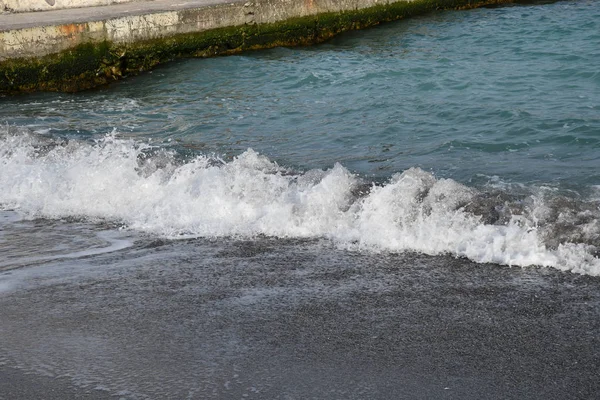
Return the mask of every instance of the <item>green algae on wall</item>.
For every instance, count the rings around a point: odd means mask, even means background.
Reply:
[[[12,59],[0,63],[0,93],[43,91],[56,91],[75,92],[106,84],[111,80],[107,78],[119,74],[119,69],[115,68],[118,58],[111,53],[111,47],[108,42],[82,44],[72,49],[56,54],[34,59]]]
[[[85,43],[60,53],[31,59],[11,59],[0,62],[0,93],[10,93],[40,91],[54,91],[75,92],[104,85],[127,76],[150,70],[157,65],[177,58],[188,57],[205,57],[238,53],[243,51],[281,46],[307,45],[321,42],[347,30],[366,28],[377,24],[442,9],[470,8],[492,4],[510,3],[514,0],[417,0],[409,2],[399,2],[350,11],[323,13],[312,16],[288,19],[281,22],[262,24],[249,24],[175,35],[163,38],[140,41],[129,44],[117,44],[106,41],[99,43]]]

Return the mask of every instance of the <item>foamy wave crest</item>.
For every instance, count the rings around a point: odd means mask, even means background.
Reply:
[[[395,175],[384,185],[368,184],[338,164],[328,170],[315,170],[295,174],[249,149],[229,162],[203,155],[184,161],[175,152],[109,136],[93,143],[53,140],[22,132],[0,136],[0,206],[17,210],[31,217],[63,218],[70,217],[119,222],[130,228],[171,238],[231,236],[326,237],[347,248],[374,251],[415,251],[430,254],[452,254],[479,262],[521,266],[540,265],[591,275],[600,275],[600,261],[595,255],[600,232],[598,203],[586,203],[538,193],[525,196],[482,192],[448,179],[437,179],[430,173],[414,168]]]

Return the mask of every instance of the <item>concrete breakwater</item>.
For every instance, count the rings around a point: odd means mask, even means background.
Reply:
[[[64,91],[71,92],[88,89],[148,70],[161,63],[181,57],[204,57],[237,53],[241,51],[279,46],[303,45],[321,42],[343,31],[362,28],[438,9],[469,8],[485,5],[514,2],[511,0],[251,0],[247,1],[193,0],[178,3],[172,0],[156,0],[82,9],[68,9],[35,13],[0,15],[0,93],[39,91]]]
[[[79,8],[86,7],[107,5],[119,3],[124,3],[134,1],[144,1],[142,0],[0,0],[0,12],[13,12],[11,13],[38,11],[44,11],[71,8]]]

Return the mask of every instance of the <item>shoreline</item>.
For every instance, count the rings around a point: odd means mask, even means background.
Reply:
[[[465,9],[516,2],[512,0],[403,0],[381,3],[377,0],[308,0],[304,2],[285,0],[261,0],[250,2],[191,1],[177,6],[175,0],[163,0],[155,2],[136,2],[117,5],[40,12],[36,13],[0,15],[0,72],[0,94],[43,91],[76,92],[102,86],[121,79],[151,70],[158,65],[179,58],[219,56],[272,47],[307,45],[323,42],[344,31],[366,28],[382,23],[443,9]]]

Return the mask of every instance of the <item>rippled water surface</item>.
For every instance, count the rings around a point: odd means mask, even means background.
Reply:
[[[600,11],[596,1],[570,1],[541,6],[481,9],[460,13],[446,12],[384,25],[374,29],[346,34],[325,44],[309,48],[277,49],[221,58],[189,60],[170,64],[142,77],[137,77],[103,90],[75,95],[36,95],[2,100],[2,118],[6,123],[32,127],[47,134],[93,137],[117,130],[121,136],[132,136],[139,140],[177,140],[197,150],[235,156],[249,147],[287,166],[303,168],[326,168],[339,161],[351,171],[385,177],[414,165],[466,183],[482,174],[519,182],[599,184],[600,65]]]
[[[35,217],[91,219],[166,236],[271,235],[289,237],[327,237],[344,246],[456,254],[478,261],[522,265],[538,264],[596,274],[600,272],[595,249],[599,242],[600,156],[600,7],[595,1],[571,1],[535,6],[521,6],[438,13],[343,35],[321,46],[255,52],[240,56],[180,61],[101,90],[77,94],[37,94],[2,99],[2,205]]]

